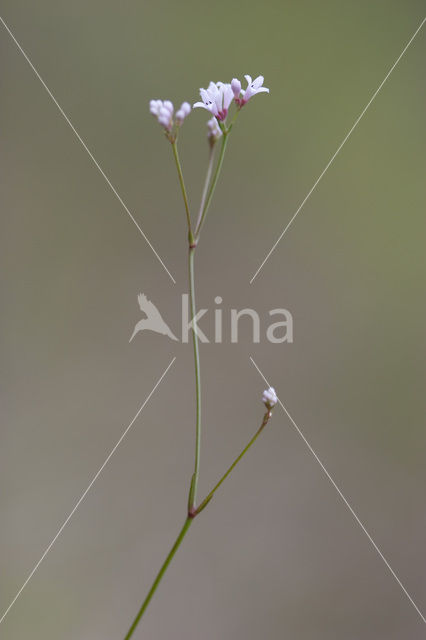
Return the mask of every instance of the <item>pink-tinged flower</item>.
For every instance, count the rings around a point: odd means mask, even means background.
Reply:
[[[245,75],[248,85],[245,91],[241,91],[242,97],[236,96],[234,92],[236,104],[241,107],[249,101],[251,97],[261,92],[265,92],[269,93],[269,89],[262,86],[264,81],[264,76],[259,76],[253,81],[250,75]],[[234,86],[237,88],[237,85]]]
[[[218,120],[223,121],[225,120],[234,95],[230,84],[226,84],[221,82],[210,82],[210,83],[207,89],[200,89],[200,95],[203,102],[198,102],[193,105],[195,108],[199,107],[204,108],[211,112]]]

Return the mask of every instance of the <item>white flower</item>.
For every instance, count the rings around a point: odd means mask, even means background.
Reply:
[[[204,108],[211,112],[217,119],[221,121],[225,120],[228,112],[228,110],[234,96],[231,85],[220,82],[210,82],[210,83],[207,89],[200,89],[200,95],[203,102],[198,102],[193,105],[195,108],[199,107]]]
[[[258,93],[263,92],[269,93],[269,89],[262,86],[264,81],[264,76],[259,76],[253,81],[250,75],[245,75],[248,85],[245,91],[242,91],[242,98],[235,96],[236,103],[240,106],[242,106],[248,102],[250,98]]]
[[[213,117],[207,122],[208,132],[208,138],[211,144],[213,144],[222,136],[222,132],[215,117]]]
[[[264,391],[262,396],[262,400],[266,407],[270,410],[277,404],[278,399],[274,388],[270,386],[270,388]]]
[[[166,131],[170,133],[174,123],[173,119],[174,113],[174,107],[172,102],[168,100],[163,101],[161,100],[150,100],[150,111],[157,119],[160,124],[164,127]],[[188,102],[184,102],[176,113],[175,118],[178,125],[182,124],[184,120],[191,111],[191,107]]]
[[[176,113],[176,120],[178,124],[182,124],[184,120],[189,114],[191,111],[191,105],[187,102],[183,102],[180,108]]]

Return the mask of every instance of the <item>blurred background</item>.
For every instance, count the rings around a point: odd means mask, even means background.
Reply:
[[[232,134],[222,176],[197,255],[198,305],[214,309],[214,296],[222,296],[225,320],[231,308],[255,307],[266,326],[269,308],[286,307],[294,317],[294,344],[271,345],[264,337],[254,346],[247,323],[234,346],[225,323],[224,343],[201,345],[204,410],[200,494],[205,494],[258,427],[263,411],[260,399],[265,384],[248,359],[251,354],[420,609],[426,611],[424,486],[426,481],[425,388],[425,81],[426,32],[421,31],[253,284],[248,282],[423,18],[425,2],[413,0],[214,2],[130,1],[2,0],[1,14],[173,275],[173,283],[99,173],[4,27],[0,25],[2,193],[2,417],[0,459],[0,610],[4,611],[173,357],[177,360],[0,627],[3,639],[121,640],[183,522],[193,461],[194,419],[192,347],[146,331],[127,342],[140,315],[136,295],[142,291],[157,305],[175,333],[180,333],[181,294],[187,292],[185,219],[171,152],[147,106],[151,97],[194,102],[207,82],[263,74],[271,95],[258,95],[244,110]],[[282,410],[278,407],[266,432],[187,535],[135,638],[345,640],[416,639],[426,637],[424,623]],[[197,207],[207,154],[205,112],[197,109],[184,124],[180,147],[191,203]],[[213,334],[213,311],[200,324],[208,336]]]

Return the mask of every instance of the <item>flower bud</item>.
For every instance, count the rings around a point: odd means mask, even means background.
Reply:
[[[150,111],[153,115],[158,116],[160,107],[161,107],[162,103],[160,100],[151,100],[150,103]]]
[[[234,96],[236,100],[239,98],[241,90],[241,83],[238,79],[234,78],[231,82],[231,86]]]
[[[262,400],[268,410],[271,410],[277,403],[278,399],[274,388],[270,386],[270,388],[264,391],[262,395]]]
[[[166,131],[169,140],[176,139],[172,135],[172,131],[174,124],[174,108],[173,103],[169,100],[161,101],[163,100],[151,100],[149,106],[151,114],[155,116],[160,124]],[[181,125],[186,116],[190,113],[191,107],[188,102],[184,102],[176,113],[175,118],[176,125]]]
[[[207,122],[208,132],[208,139],[211,145],[213,146],[218,139],[222,136],[222,132],[215,117],[213,117]]]
[[[184,120],[189,114],[191,110],[191,106],[188,102],[184,102],[176,113],[176,120],[179,125],[183,123]]]
[[[186,118],[187,115],[188,116],[191,111],[191,105],[187,102],[183,102],[180,108],[180,110],[184,112]]]

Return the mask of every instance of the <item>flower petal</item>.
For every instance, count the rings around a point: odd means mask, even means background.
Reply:
[[[228,109],[234,97],[234,93],[232,89],[230,84],[227,84],[223,86],[223,105],[224,109]]]
[[[255,90],[257,90],[262,86],[264,81],[264,77],[262,76],[258,76],[255,80],[251,82],[252,85]]]
[[[234,78],[233,78],[231,82],[231,87],[235,98],[239,98],[239,97],[241,90],[241,83],[238,79]]]
[[[219,91],[218,84],[220,83],[217,84],[211,81],[209,84],[208,88],[208,92],[212,94],[213,95],[217,95],[217,94]]]

